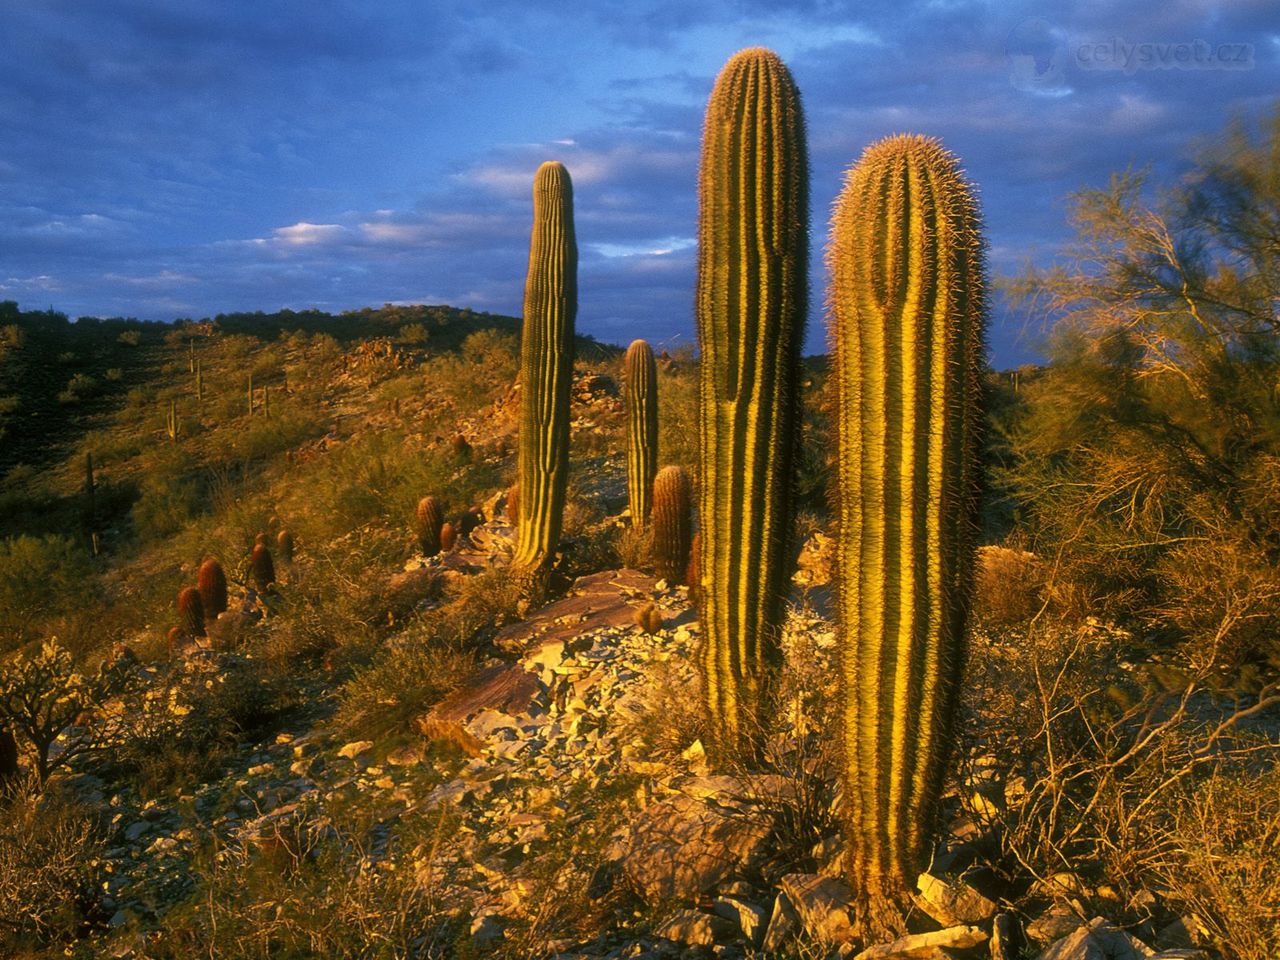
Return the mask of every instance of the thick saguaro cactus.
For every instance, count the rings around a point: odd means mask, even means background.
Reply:
[[[792,519],[790,500],[795,439],[799,432],[798,397],[799,363],[808,298],[808,169],[804,122],[798,91],[785,65],[773,52],[758,48],[741,51],[729,60],[717,79],[707,110],[702,149],[696,315],[700,348],[700,483],[702,624],[706,637],[702,668],[709,713],[725,745],[749,746],[758,728],[770,678],[779,656],[778,633],[782,617]]]
[[[203,561],[198,571],[197,578],[198,589],[202,602],[202,606],[206,617],[215,619],[228,608],[227,583],[223,568],[217,559],[211,556]]]
[[[850,842],[848,867],[868,901],[870,923],[900,928],[893,905],[928,862],[930,834],[947,760],[963,656],[975,543],[977,454],[984,305],[983,247],[976,199],[955,158],[931,138],[903,135],[870,146],[849,173],[834,210],[828,264],[837,437],[837,566],[845,812]]]
[[[632,526],[643,527],[648,523],[652,502],[654,480],[657,472],[658,421],[657,373],[654,355],[648,343],[638,338],[630,344],[624,359],[624,375],[626,391],[628,470],[628,492]]]
[[[652,533],[652,552],[657,575],[674,585],[682,583],[688,570],[692,538],[691,485],[686,469],[678,465],[668,465],[658,472],[653,486]]]
[[[577,294],[577,248],[574,228],[572,183],[567,169],[556,161],[541,164],[533,184],[533,216],[528,273],[525,287],[521,350],[521,405],[519,467],[520,509],[517,524],[517,544],[513,564],[527,594],[535,598],[545,592],[550,567],[559,539],[566,495],[570,433],[569,412]]]

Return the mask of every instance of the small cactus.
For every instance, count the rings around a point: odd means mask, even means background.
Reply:
[[[223,568],[217,559],[211,556],[205,559],[199,569],[197,577],[198,590],[201,598],[204,615],[210,619],[215,619],[228,608],[227,583]]]
[[[269,538],[267,532],[259,531],[255,537],[255,546],[266,545],[269,543]]]
[[[662,629],[664,622],[661,612],[655,604],[649,603],[642,607],[637,609],[635,615],[635,623],[647,634],[655,634]]]
[[[292,564],[294,555],[294,539],[290,529],[284,528],[279,531],[276,537],[279,556],[285,564]]]
[[[557,161],[540,165],[533,185],[533,220],[528,271],[525,289],[520,360],[521,398],[519,481],[523,503],[517,527],[517,542],[513,565],[526,596],[537,599],[546,593],[553,558],[559,542],[567,489],[569,443],[570,397],[574,350],[574,327],[577,308],[577,247],[574,229],[572,184],[567,170]]]
[[[182,627],[174,626],[169,629],[166,634],[166,639],[167,651],[171,657],[175,651],[175,648],[179,645],[184,638]]]
[[[475,529],[484,523],[484,518],[482,513],[479,508],[473,506],[469,508],[459,516],[457,525],[458,533],[461,538],[468,538]]]
[[[426,556],[433,556],[441,550],[440,535],[443,522],[443,514],[440,504],[434,496],[428,496],[421,499],[417,505],[415,530],[422,554]]]
[[[252,578],[256,589],[259,594],[266,594],[273,588],[276,581],[273,559],[269,550],[265,543],[255,545],[252,552],[250,565]]]
[[[672,585],[677,585],[684,580],[689,565],[692,534],[691,485],[687,472],[680,465],[670,465],[663,468],[656,476],[653,487],[652,526],[653,539],[652,552],[657,575]]]
[[[472,450],[471,445],[464,435],[459,433],[454,436],[451,441],[451,445],[454,453],[459,459],[466,459],[470,457]]]
[[[200,591],[192,586],[181,589],[177,599],[177,605],[182,633],[186,637],[196,638],[205,636],[205,616]]]
[[[450,522],[446,522],[441,526],[440,537],[440,549],[444,552],[451,552],[457,544],[458,536],[457,528]]]
[[[652,349],[646,341],[639,338],[630,344],[624,359],[627,422],[628,480],[629,503],[632,526],[643,527],[649,520],[654,481],[657,470],[658,436],[658,394],[656,366]]]

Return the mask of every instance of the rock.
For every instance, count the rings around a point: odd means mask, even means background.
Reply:
[[[1156,935],[1155,944],[1156,949],[1167,951],[1178,948],[1189,948],[1199,945],[1206,936],[1198,917],[1194,915],[1188,915],[1179,918],[1161,929]]]
[[[915,900],[924,912],[944,926],[980,923],[994,916],[998,910],[995,903],[960,879],[947,880],[927,872],[919,875],[917,886],[921,894]]]
[[[689,946],[711,946],[718,940],[723,941],[731,938],[736,931],[735,925],[729,920],[723,917],[694,910],[686,910],[675,915],[656,928],[654,935]]]
[[[1080,908],[1069,903],[1056,902],[1025,926],[1025,932],[1028,938],[1037,943],[1046,944],[1068,935],[1081,926]]]
[[[684,794],[676,794],[645,808],[633,824],[627,850],[621,859],[622,873],[628,885],[647,903],[675,900],[692,901],[711,891],[736,868],[747,868],[762,859],[770,825],[763,817],[751,820],[730,816]]]
[[[1195,948],[1173,948],[1153,955],[1149,960],[1211,960],[1211,955],[1206,951]]]
[[[963,950],[977,946],[988,939],[988,935],[981,927],[962,925],[926,933],[907,936],[892,942],[873,946],[856,955],[855,960],[911,960],[917,958],[928,960],[938,956],[942,950]]]
[[[125,841],[131,843],[139,838],[151,829],[151,824],[144,820],[131,824],[125,831],[124,835]]]
[[[588,884],[586,892],[587,898],[594,901],[600,899],[611,891],[621,871],[619,862],[615,860],[609,860],[601,863],[593,872]]]
[[[1154,952],[1144,944],[1124,931],[1115,927],[1099,916],[1067,936],[1056,941],[1039,955],[1037,960],[1144,960],[1153,956]]]
[[[780,886],[797,912],[806,931],[813,937],[823,943],[834,944],[846,942],[853,937],[852,902],[852,891],[842,880],[817,874],[788,874],[781,879]]]
[[[372,749],[374,744],[371,740],[349,742],[339,749],[337,755],[341,757],[353,760],[358,756]]]
[[[730,896],[721,896],[714,901],[712,909],[715,914],[733,922],[737,927],[742,939],[753,947],[758,947],[765,931],[766,917],[764,909],[758,905]]]
[[[488,913],[475,916],[471,924],[470,931],[472,942],[479,947],[491,946],[504,937],[504,925],[501,917],[495,914]]]

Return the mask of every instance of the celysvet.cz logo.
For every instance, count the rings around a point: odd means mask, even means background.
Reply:
[[[1180,42],[1149,41],[1135,42],[1116,37],[1103,40],[1076,42],[1072,48],[1074,62],[1080,69],[1121,71],[1130,75],[1142,70],[1246,70],[1254,67],[1254,48],[1251,43],[1241,42],[1215,43],[1202,39]]]

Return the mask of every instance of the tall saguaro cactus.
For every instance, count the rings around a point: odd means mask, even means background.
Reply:
[[[658,425],[656,364],[651,346],[641,338],[630,343],[624,359],[624,374],[626,391],[628,468],[628,492],[632,526],[641,527],[647,525],[652,506],[653,485],[657,470]]]
[[[858,888],[867,891],[870,923],[894,928],[893,904],[928,861],[930,833],[947,761],[964,652],[964,629],[970,599],[976,524],[977,453],[984,304],[983,248],[977,203],[955,157],[930,138],[903,135],[870,146],[849,173],[834,210],[828,265],[837,437],[837,558],[845,812],[850,839],[849,867]]]
[[[751,745],[772,670],[778,659],[778,638],[786,583],[794,441],[799,431],[798,398],[799,363],[808,298],[808,169],[804,122],[798,91],[785,65],[773,52],[758,48],[741,51],[729,60],[716,81],[705,119],[699,187],[700,212],[696,313],[700,350],[700,482],[702,623],[706,636],[703,671],[708,708],[723,745]]]
[[[513,562],[527,594],[534,596],[544,593],[550,566],[559,539],[566,496],[570,432],[569,415],[577,294],[577,248],[574,228],[572,182],[565,166],[551,160],[538,167],[533,186],[533,216],[528,273],[525,287],[521,350],[521,409],[519,463],[520,510],[517,525],[517,546]]]

